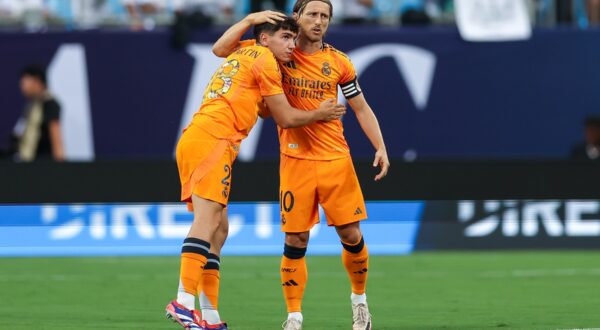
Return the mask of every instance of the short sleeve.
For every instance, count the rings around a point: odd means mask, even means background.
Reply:
[[[60,107],[58,103],[54,100],[49,100],[51,101],[46,101],[44,104],[44,120],[47,122],[60,119]]]
[[[282,81],[282,76],[278,65],[273,55],[269,52],[262,55],[253,65],[252,70],[259,86],[261,96],[268,96],[280,94],[283,94]]]
[[[339,55],[339,60],[341,71],[341,77],[339,83],[341,89],[344,96],[348,99],[352,98],[361,94],[362,92],[358,83],[355,69],[349,58],[345,55]]]

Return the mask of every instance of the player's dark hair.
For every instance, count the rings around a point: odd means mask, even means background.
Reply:
[[[268,35],[272,35],[276,32],[280,30],[285,30],[293,32],[297,34],[299,30],[299,26],[294,19],[290,17],[286,17],[285,19],[274,24],[266,22],[258,25],[254,26],[253,33],[256,40],[258,43],[260,40],[260,35],[263,33],[267,33]]]
[[[308,3],[315,1],[319,1],[329,5],[330,11],[330,19],[333,15],[333,8],[332,4],[330,0],[297,0],[294,5],[293,8],[293,13],[300,15],[302,14],[304,10]]]
[[[39,81],[45,86],[47,86],[46,70],[41,66],[39,65],[28,65],[21,70],[20,76],[21,78],[25,76],[33,77],[35,79]]]

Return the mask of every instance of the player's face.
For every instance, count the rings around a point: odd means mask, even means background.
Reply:
[[[300,27],[300,33],[310,41],[315,42],[322,41],[328,27],[330,20],[330,6],[324,2],[318,1],[310,1],[305,7],[301,14],[297,17],[297,21]]]
[[[295,47],[295,43],[296,33],[288,30],[284,30],[280,29],[271,36],[267,36],[263,35],[266,39],[264,44],[268,47],[279,61],[285,62],[289,62],[291,59],[292,53]]]

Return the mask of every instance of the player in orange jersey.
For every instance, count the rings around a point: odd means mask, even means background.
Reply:
[[[285,127],[295,127],[322,120],[338,119],[345,111],[344,106],[336,105],[333,99],[323,102],[312,112],[301,111],[291,107],[283,93],[281,73],[277,61],[289,61],[293,49],[298,26],[294,19],[288,18],[275,24],[265,23],[255,26],[256,45],[241,48],[231,54],[214,74],[206,89],[201,107],[179,140],[176,151],[177,163],[182,187],[181,200],[187,202],[195,217],[187,237],[183,243],[181,256],[180,287],[176,299],[166,306],[167,316],[187,329],[228,329],[216,312],[213,319],[201,319],[195,311],[195,295],[203,290],[202,274],[210,270],[209,260],[216,261],[210,251],[215,251],[213,244],[220,250],[225,238],[221,228],[227,228],[225,209],[228,201],[231,182],[232,166],[237,154],[241,140],[245,138],[255,123],[259,114],[259,104],[265,102],[278,125]]]
[[[286,233],[284,250],[280,270],[284,294],[288,310],[288,318],[284,325],[284,329],[301,329],[302,321],[301,306],[307,275],[305,256],[310,229],[319,222],[318,203],[323,207],[329,226],[335,226],[343,247],[342,259],[350,279],[352,290],[353,329],[371,329],[371,319],[365,295],[368,266],[368,252],[358,223],[367,217],[362,193],[352,163],[348,146],[343,135],[342,121],[335,120],[325,123],[320,122],[297,128],[279,127],[281,159],[280,168],[280,195],[282,230]],[[338,85],[354,111],[363,130],[376,150],[373,166],[381,166],[381,171],[375,176],[375,180],[380,180],[386,175],[390,164],[377,119],[364,97],[358,83],[354,67],[346,55],[322,41],[333,13],[330,0],[297,0],[294,6],[294,16],[301,27],[291,61],[281,66],[284,90],[291,105],[308,111],[323,100],[337,96]],[[253,43],[253,41],[238,41],[252,24],[261,24],[266,18],[275,19],[273,12],[262,12],[250,15],[230,28],[213,46],[213,52],[219,56],[226,56],[240,47]]]

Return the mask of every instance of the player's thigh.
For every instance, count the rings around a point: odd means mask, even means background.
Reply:
[[[324,210],[327,220],[329,226],[340,226],[362,220],[367,217],[364,199],[361,188],[350,157],[329,161],[322,161],[318,168],[318,180],[319,184],[317,189],[319,201]]]
[[[178,144],[176,153],[178,170],[182,187],[181,196],[181,200],[188,202],[188,209],[193,210],[190,197],[194,194],[202,198],[214,201],[221,204],[227,205],[231,183],[232,169],[232,165],[235,158],[235,152],[226,141],[218,140],[210,136],[194,126],[191,126],[182,136]]]
[[[208,242],[212,241],[215,231],[219,226],[222,219],[223,205],[217,202],[203,198],[194,194],[192,196],[192,200],[194,215],[194,220],[190,229],[188,236],[199,238]]]
[[[192,188],[193,194],[201,197],[221,204],[225,207],[228,202],[230,190],[232,182],[232,166],[231,151],[228,147],[221,157]]]
[[[299,159],[282,155],[280,165],[280,191],[279,195],[281,215],[282,231],[298,233],[308,231],[315,224],[319,222],[318,215],[318,204],[316,194],[316,186],[315,165],[314,161]]]

